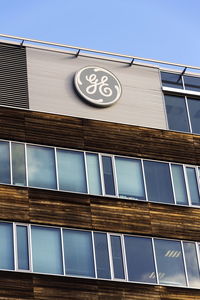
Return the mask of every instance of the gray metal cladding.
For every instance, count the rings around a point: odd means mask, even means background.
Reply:
[[[27,46],[26,50],[27,58],[29,97],[30,109],[33,110],[91,119],[113,122],[124,124],[136,125],[154,128],[167,129],[163,97],[161,87],[161,83],[158,68],[141,65],[134,65],[130,67],[126,64],[94,57],[80,56],[76,58],[76,56],[49,50],[35,48]],[[105,108],[94,107],[87,103],[78,95],[73,86],[74,76],[79,70],[89,66],[95,66],[106,69],[116,76],[120,83],[122,90],[122,94],[119,100],[114,104]]]
[[[23,108],[29,108],[28,93],[27,68],[26,63],[26,51],[25,47],[23,47],[1,43],[0,46],[0,105],[2,105]]]

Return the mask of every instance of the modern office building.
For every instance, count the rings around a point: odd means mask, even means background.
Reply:
[[[200,177],[200,79],[199,68],[116,54],[8,36],[1,35],[0,52],[0,299],[22,299],[113,300],[200,300]]]

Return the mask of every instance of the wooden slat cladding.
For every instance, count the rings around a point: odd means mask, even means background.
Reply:
[[[39,144],[56,146],[109,153],[168,161],[200,165],[200,136],[198,135],[168,131],[134,126],[111,123],[65,116],[36,112],[0,107],[0,138],[22,141]]]
[[[117,300],[150,300],[148,299],[157,300],[200,300],[200,291],[193,289],[186,289],[175,287],[169,287],[148,285],[100,280],[72,278],[44,275],[16,273],[10,272],[0,272],[0,300],[18,300],[22,299],[41,300]]]
[[[200,210],[189,207],[184,207],[127,200],[70,193],[44,190],[31,188],[26,188],[0,185],[0,220],[5,221],[14,221],[46,225],[102,231],[108,232],[133,234],[187,240],[200,241]]]
[[[28,95],[28,83],[27,76],[26,55],[26,51],[24,47],[17,46],[4,44],[1,43],[0,46],[0,105],[4,105],[8,106],[24,108],[29,108]]]

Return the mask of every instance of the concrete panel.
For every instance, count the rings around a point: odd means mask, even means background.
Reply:
[[[29,93],[30,109],[32,110],[55,113],[86,118],[127,124],[166,129],[166,120],[162,93],[161,89],[158,69],[153,67],[134,65],[131,67],[123,63],[104,60],[93,57],[84,57],[80,56],[76,58],[72,55],[27,47],[28,82],[29,86]],[[73,83],[74,74],[80,69],[86,66],[97,66],[105,68],[115,74],[121,83],[122,87],[122,95],[119,101],[110,107],[100,108],[91,106],[83,101],[77,94],[74,88]]]

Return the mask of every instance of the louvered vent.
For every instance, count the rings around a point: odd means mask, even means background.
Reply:
[[[29,108],[28,93],[28,86],[26,60],[26,52],[25,47],[3,44],[3,42],[0,46],[0,105],[24,108]]]

